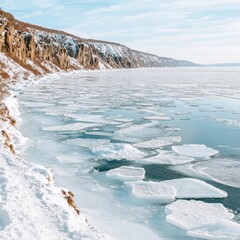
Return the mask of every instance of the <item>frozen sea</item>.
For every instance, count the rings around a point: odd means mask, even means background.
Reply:
[[[55,79],[50,78],[19,91],[18,97],[23,120],[21,126],[22,134],[30,139],[26,148],[21,150],[21,154],[25,159],[51,167],[54,173],[56,185],[69,188],[75,195],[76,202],[91,223],[117,240],[141,239],[152,240],[190,240],[197,239],[183,229],[166,221],[166,206],[169,202],[159,200],[156,196],[156,184],[151,186],[131,184],[136,187],[136,192],[130,192],[123,179],[143,178],[141,174],[145,173],[144,181],[156,182],[182,178],[196,178],[218,189],[217,193],[228,193],[227,197],[212,198],[207,186],[200,200],[207,203],[220,203],[235,215],[233,221],[239,222],[240,198],[240,68],[154,68],[150,69],[116,70],[110,71],[95,71],[71,73]],[[174,201],[175,192],[163,185],[167,201]],[[188,199],[196,198],[185,190]],[[126,168],[116,169],[123,166],[130,166]],[[108,175],[107,172],[117,168]],[[139,192],[142,188],[146,192]]]

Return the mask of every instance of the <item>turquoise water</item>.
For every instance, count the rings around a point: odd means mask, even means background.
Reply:
[[[110,234],[116,239],[136,239],[143,236],[147,239],[171,239],[186,240],[195,239],[186,236],[185,232],[165,222],[164,204],[150,205],[146,207],[135,205],[130,201],[126,190],[122,184],[106,177],[106,171],[122,166],[142,166],[146,171],[145,180],[159,181],[187,177],[194,177],[199,178],[227,192],[229,197],[222,199],[201,199],[207,202],[218,202],[234,211],[237,219],[240,209],[240,185],[239,176],[240,164],[231,169],[223,165],[215,167],[219,169],[219,177],[193,174],[189,167],[199,170],[198,164],[203,159],[196,159],[193,163],[178,167],[156,164],[147,165],[141,162],[138,155],[134,156],[129,152],[121,158],[121,151],[110,152],[119,160],[111,159],[106,159],[106,153],[92,150],[97,146],[108,146],[113,143],[132,144],[159,137],[181,136],[182,141],[172,145],[194,144],[203,144],[219,151],[219,154],[204,163],[204,168],[213,168],[211,162],[218,159],[229,161],[240,161],[240,92],[239,83],[240,69],[187,68],[149,69],[96,72],[81,72],[41,82],[19,92],[20,106],[23,120],[21,130],[25,136],[29,138],[29,146],[21,153],[27,160],[50,166],[54,170],[56,184],[71,189],[75,194],[77,203],[93,224]],[[73,128],[48,131],[46,127],[70,125],[75,123],[92,124],[85,128]],[[156,149],[140,149],[148,158],[157,154]],[[161,149],[170,151],[172,144]],[[155,116],[159,116],[158,121],[150,118]],[[165,116],[169,119],[161,120],[160,116]],[[97,141],[105,141],[103,145]]]

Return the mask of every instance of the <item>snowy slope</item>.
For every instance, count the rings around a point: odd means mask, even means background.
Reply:
[[[0,129],[2,133],[0,136],[0,230],[0,239],[9,240],[27,239],[36,240],[53,240],[81,239],[98,240],[102,239],[106,240],[110,240],[111,238],[90,225],[85,217],[74,203],[73,195],[70,191],[64,188],[55,187],[51,169],[43,166],[28,162],[17,156],[17,149],[23,146],[27,141],[21,134],[10,120],[10,118],[20,122],[20,115],[18,111],[18,103],[12,92],[9,96],[5,97],[2,101],[8,109],[8,113],[7,120],[0,122]]]

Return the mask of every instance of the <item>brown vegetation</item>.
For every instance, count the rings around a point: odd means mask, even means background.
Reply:
[[[5,138],[7,142],[10,142],[11,140],[9,136],[4,129],[3,131],[2,129],[2,134],[4,138]]]
[[[73,193],[69,191],[67,193],[66,191],[62,189],[62,193],[64,197],[67,201],[69,205],[69,206],[73,207],[76,212],[79,216],[80,213],[80,210],[79,209],[76,205],[74,201],[74,197]]]
[[[4,79],[8,79],[10,77],[9,74],[3,71],[0,71],[0,77],[2,77]]]

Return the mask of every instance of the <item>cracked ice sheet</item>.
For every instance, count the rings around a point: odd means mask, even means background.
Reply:
[[[239,176],[240,168],[240,162],[237,160],[228,158],[226,159],[214,159],[210,161],[206,162],[202,162],[197,164],[193,167],[193,169],[205,175],[218,182],[232,186],[234,186],[240,188],[240,180],[238,176]]]
[[[91,149],[94,148],[104,145],[108,144],[109,142],[109,140],[103,139],[95,139],[89,138],[91,139],[85,138],[78,138],[74,139],[70,139],[65,141],[65,143],[76,146],[79,146],[89,148]]]
[[[187,235],[192,237],[196,237],[201,239],[210,240],[239,240],[240,238],[240,224],[237,223],[230,220],[225,219],[221,220],[220,220],[208,225],[204,225],[195,229],[188,231],[187,230]]]
[[[164,121],[168,121],[174,119],[172,118],[167,116],[163,116],[155,115],[157,116],[152,116],[144,117],[144,119],[149,120],[153,120]]]
[[[155,156],[147,158],[141,159],[140,162],[146,164],[159,164],[172,165],[176,165],[189,163],[194,161],[195,159],[191,157],[183,156],[176,155],[174,152],[170,151],[161,150],[157,150],[158,154]]]
[[[228,126],[235,127],[240,127],[240,121],[238,120],[225,118],[209,117],[209,119],[222,123]]]
[[[146,155],[145,153],[141,151],[129,144],[117,143],[110,143],[108,144],[107,144],[92,148],[92,152],[99,158],[97,159],[115,160],[119,160],[126,159],[130,160],[139,159],[145,157]]]
[[[230,158],[220,158],[218,159],[213,159],[208,161],[200,162],[199,162],[195,164],[192,164],[170,167],[174,170],[185,174],[189,176],[195,177],[199,177],[212,180],[229,186],[240,188],[240,180],[239,176],[240,168],[240,164],[239,160],[234,159]]]
[[[75,123],[62,125],[52,126],[47,127],[43,127],[43,131],[54,131],[58,132],[65,131],[76,131],[83,130],[89,128],[94,128],[99,127],[104,125],[102,124],[86,123],[82,123],[79,122]]]
[[[176,142],[178,143],[182,140],[180,136],[171,136],[167,137],[161,137],[154,139],[153,139],[146,141],[133,144],[133,146],[137,147],[138,148],[160,148],[164,146],[170,145]]]
[[[41,101],[37,102],[33,102],[29,101],[30,102],[21,102],[21,104],[22,104],[28,108],[40,108],[47,107],[51,107],[55,106],[55,104],[44,102],[39,102]]]
[[[163,181],[163,183],[166,183],[176,188],[177,189],[177,193],[176,197],[179,198],[196,198],[194,199],[201,198],[222,198],[227,197],[227,193],[203,181],[197,179],[191,178],[182,178],[180,179],[176,179]]]
[[[126,123],[128,124],[122,126],[122,128],[114,132],[114,134],[113,139],[118,140],[126,141],[135,143],[143,141],[147,139],[157,137],[162,134],[162,130],[156,126],[159,124],[156,122],[152,122],[150,123],[140,125],[136,124],[128,125],[130,123]]]
[[[86,114],[64,114],[65,117],[67,117],[75,119],[76,121],[85,122],[101,124],[109,124],[116,125],[120,123],[106,119],[105,118],[103,115]]]
[[[178,200],[166,206],[165,210],[167,215],[166,220],[167,222],[180,228],[186,230],[191,230],[204,225],[208,225],[222,219],[233,219],[234,215],[225,208],[222,204],[218,203],[206,203],[201,201],[189,200]]]

